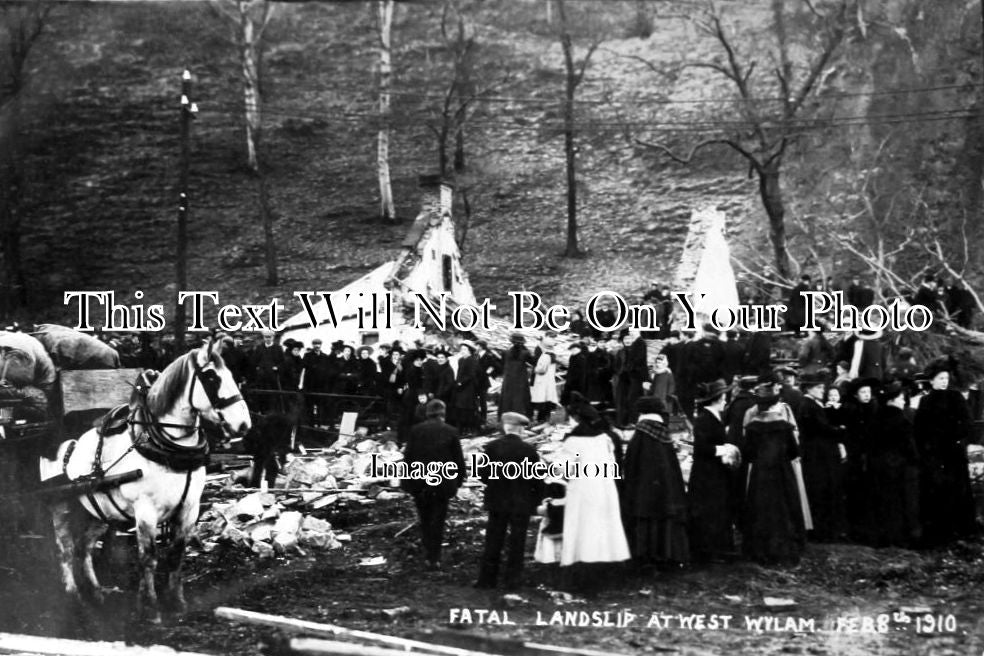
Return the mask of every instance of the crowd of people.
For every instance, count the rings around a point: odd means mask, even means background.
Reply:
[[[489,400],[496,400],[502,435],[485,448],[491,461],[539,460],[535,450],[521,439],[530,423],[570,421],[558,459],[581,465],[614,465],[621,476],[500,481],[483,474],[489,518],[478,586],[519,585],[530,515],[543,514],[534,554],[538,562],[559,564],[570,580],[596,580],[599,565],[629,561],[642,571],[746,557],[762,563],[797,563],[807,542],[853,541],[874,546],[937,547],[978,532],[966,445],[977,440],[974,417],[980,414],[979,402],[967,397],[973,381],[959,378],[953,360],[918,363],[911,348],[893,349],[882,332],[860,330],[834,343],[823,329],[797,338],[794,358],[776,368],[772,332],[719,332],[709,323],[694,335],[669,330],[674,308],[666,286],[656,286],[642,300],[658,308],[658,330],[595,330],[576,311],[570,330],[577,339],[565,342],[566,367],[559,367],[560,336],[548,333],[531,344],[523,334],[510,334],[510,346],[501,352],[480,341],[361,345],[313,340],[309,346],[265,332],[252,347],[237,336],[224,336],[223,357],[258,412],[276,411],[277,392],[302,392],[311,424],[334,425],[340,397],[379,397],[387,408],[386,428],[394,429],[408,462],[461,462],[460,476],[436,486],[405,482],[416,503],[428,566],[438,569],[448,503],[465,478],[460,436],[480,432],[489,424]],[[912,300],[964,322],[972,315],[952,290],[928,275]],[[115,343],[124,365],[164,368],[168,353],[144,335]],[[671,427],[683,421],[693,435],[693,465],[685,484]],[[846,291],[860,308],[874,302],[874,292],[856,281]],[[796,289],[786,327],[797,329]],[[508,551],[503,577],[498,576],[502,549]],[[805,277],[799,290],[813,288]]]
[[[604,565],[629,561],[642,571],[745,558],[765,564],[791,564],[799,561],[808,540],[917,548],[940,546],[977,533],[976,508],[971,489],[966,447],[974,438],[972,417],[966,397],[954,387],[954,364],[940,360],[918,368],[910,351],[904,349],[880,377],[852,374],[850,364],[812,356],[814,344],[803,342],[803,368],[782,367],[759,374],[740,370],[730,383],[723,380],[724,358],[708,361],[711,379],[696,383],[692,413],[693,462],[686,485],[671,428],[678,411],[648,384],[632,402],[632,433],[615,429],[618,413],[574,390],[566,398],[566,413],[571,425],[556,459],[573,463],[617,466],[621,476],[496,480],[477,472],[486,483],[486,505],[490,515],[477,587],[497,585],[502,551],[507,550],[504,584],[515,587],[521,579],[525,538],[531,514],[543,514],[534,554],[538,562],[560,564],[561,579],[583,587],[603,579]],[[406,459],[461,458],[457,434],[444,424],[444,405],[432,402],[427,407],[428,419],[411,430]],[[503,385],[502,436],[485,449],[490,461],[539,460],[535,451],[521,439],[531,419],[510,405]],[[442,522],[426,521],[435,514],[420,513],[430,567],[439,567]],[[441,491],[411,488],[418,500],[426,493],[444,511],[464,477],[448,482]],[[541,358],[504,354],[504,377],[514,365],[528,374],[538,371]],[[707,351],[705,340],[724,341],[707,326],[704,336],[686,343],[684,363],[692,360],[690,350]],[[852,352],[854,343],[880,343],[877,335],[858,335],[842,347]],[[445,447],[428,453],[435,429]],[[526,351],[521,335],[514,335],[513,351]],[[536,408],[527,378],[526,407]],[[870,354],[862,346],[862,372]],[[826,369],[836,364],[840,376]]]

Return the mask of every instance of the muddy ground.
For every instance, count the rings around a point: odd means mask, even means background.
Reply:
[[[99,557],[103,583],[123,588],[103,608],[77,607],[60,595],[50,538],[39,523],[35,537],[21,528],[7,532],[0,572],[0,630],[86,639],[123,640],[216,654],[257,654],[267,652],[279,637],[271,630],[232,624],[213,617],[215,607],[230,606],[406,637],[425,637],[430,630],[456,630],[547,644],[593,648],[611,653],[926,654],[981,654],[984,649],[984,540],[958,543],[945,550],[918,552],[899,549],[876,550],[854,545],[811,545],[797,567],[766,569],[750,563],[708,565],[642,579],[624,570],[594,596],[565,598],[554,589],[552,571],[531,564],[517,598],[472,588],[482,544],[483,517],[477,507],[455,500],[451,516],[442,572],[424,572],[414,529],[397,536],[415,517],[411,501],[403,499],[356,507],[335,504],[322,516],[353,537],[342,549],[298,558],[259,560],[253,553],[222,546],[208,554],[194,548],[187,559],[186,578],[190,609],[184,616],[169,616],[161,627],[139,622],[134,615],[136,580],[131,538],[115,538]],[[637,615],[628,626],[543,626],[537,621],[549,622],[555,611],[609,612],[609,622],[618,622],[620,611]],[[899,609],[918,606],[943,619],[943,630],[931,630],[926,617]],[[792,598],[797,606],[777,612],[764,606],[764,597]],[[479,624],[477,609],[498,611],[495,620],[514,624]],[[755,631],[746,623],[767,616],[779,630]],[[453,609],[471,609],[472,624],[452,624]],[[359,566],[360,559],[383,555],[384,566]]]

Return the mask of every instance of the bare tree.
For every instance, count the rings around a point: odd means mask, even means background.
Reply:
[[[279,280],[277,263],[276,242],[273,229],[274,216],[260,155],[262,131],[262,100],[261,85],[263,36],[274,14],[274,5],[266,0],[214,0],[212,6],[235,25],[235,42],[239,51],[243,86],[244,114],[246,130],[247,161],[250,172],[255,181],[264,235],[266,282],[270,285],[277,285]]]
[[[691,146],[687,155],[680,155],[665,143],[636,139],[639,145],[652,149],[682,164],[690,164],[697,153],[711,146],[725,146],[737,153],[748,163],[750,173],[758,178],[759,194],[769,222],[769,237],[772,245],[774,265],[779,277],[788,279],[791,270],[786,231],[786,203],[783,193],[783,164],[790,145],[801,136],[808,123],[806,101],[817,87],[825,70],[848,34],[850,0],[826,3],[825,11],[820,3],[808,3],[812,22],[811,38],[820,41],[805,66],[796,66],[790,54],[790,37],[784,0],[773,0],[775,49],[770,53],[775,64],[765,80],[762,75],[755,76],[761,62],[752,56],[742,56],[716,7],[710,3],[706,20],[698,21],[698,28],[715,38],[724,58],[690,63],[691,67],[709,69],[727,79],[737,92],[738,116],[717,134]],[[781,103],[768,102],[773,97],[781,97]]]
[[[588,66],[594,53],[602,41],[597,39],[589,46],[580,62],[575,61],[575,48],[573,40],[573,27],[569,21],[566,0],[555,0],[557,11],[557,35],[562,49],[565,72],[565,81],[563,111],[563,126],[567,189],[567,238],[564,257],[576,257],[582,254],[578,244],[577,224],[576,129],[575,103],[577,90],[583,81]]]
[[[20,203],[24,190],[24,150],[22,145],[23,115],[21,104],[28,74],[27,64],[30,53],[42,34],[52,5],[43,1],[0,6],[0,23],[3,27],[0,37],[0,240],[2,244],[2,291],[0,297],[0,315],[6,315],[27,304],[27,289],[21,258],[22,218],[20,212]]]
[[[380,192],[380,217],[387,221],[397,221],[393,198],[389,164],[389,142],[391,115],[392,61],[392,28],[394,8],[394,0],[376,0],[379,37],[379,105],[380,125],[378,134],[377,157],[377,169]]]

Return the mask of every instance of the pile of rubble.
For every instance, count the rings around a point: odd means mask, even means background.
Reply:
[[[201,516],[198,526],[198,537],[205,552],[213,551],[220,542],[250,550],[262,558],[291,555],[306,555],[305,549],[324,550],[339,548],[350,536],[333,532],[330,522],[292,510],[270,493],[254,492],[232,502],[216,502]]]

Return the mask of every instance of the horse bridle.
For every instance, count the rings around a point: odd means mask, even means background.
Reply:
[[[188,403],[194,410],[201,412],[193,405],[193,397],[195,382],[200,383],[212,407],[219,416],[220,424],[226,432],[230,432],[231,427],[225,419],[221,410],[244,400],[241,394],[225,397],[220,396],[221,380],[217,372],[213,370],[207,370],[198,363],[197,358],[193,358],[194,374],[189,390]]]

